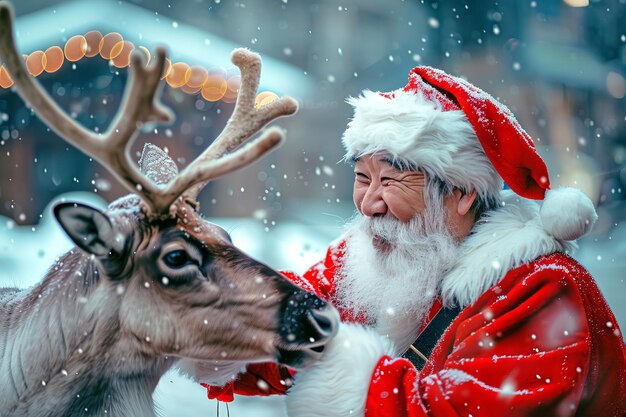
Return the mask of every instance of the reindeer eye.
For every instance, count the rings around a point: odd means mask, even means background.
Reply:
[[[189,256],[186,251],[182,250],[175,250],[166,254],[163,258],[166,265],[171,268],[181,268],[187,265],[193,264],[195,263]]]

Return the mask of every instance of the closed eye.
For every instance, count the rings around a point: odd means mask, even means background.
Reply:
[[[362,182],[366,182],[369,181],[369,177],[366,175],[360,172],[355,172],[355,175],[356,179]]]

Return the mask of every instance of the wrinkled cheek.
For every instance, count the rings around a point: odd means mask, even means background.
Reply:
[[[404,198],[401,196],[387,196],[386,200],[387,202],[390,213],[398,220],[402,223],[406,224],[417,215],[421,214],[425,208],[423,204],[419,201],[414,201],[416,198]]]
[[[416,212],[410,205],[404,202],[399,202],[393,199],[388,199],[388,208],[391,215],[400,222],[405,224],[409,222],[413,216],[415,216]]]

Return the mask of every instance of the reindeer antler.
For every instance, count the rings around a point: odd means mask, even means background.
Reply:
[[[257,141],[238,147],[268,123],[278,117],[293,114],[297,109],[297,103],[291,97],[282,97],[256,111],[254,103],[260,75],[261,61],[259,56],[244,49],[237,49],[232,54],[231,60],[241,70],[241,84],[234,112],[221,134],[200,156],[193,161],[172,181],[165,185],[156,185],[140,171],[130,156],[130,149],[142,125],[147,122],[168,122],[173,120],[173,114],[159,101],[160,78],[164,68],[166,53],[163,48],[157,48],[154,64],[147,68],[142,55],[134,53],[131,60],[128,80],[121,105],[109,129],[102,134],[97,134],[83,127],[67,115],[28,72],[14,42],[12,11],[9,2],[1,1],[0,6],[0,55],[14,82],[19,94],[47,125],[64,139],[102,164],[128,189],[142,198],[155,214],[166,214],[174,201],[184,194],[188,198],[196,199],[198,194],[208,181],[250,164],[281,143],[285,135],[279,128],[269,128]]]
[[[256,159],[284,139],[282,133],[279,129],[270,129],[252,145],[244,146],[226,157],[219,158],[224,154],[237,148],[250,137],[271,121],[281,116],[293,114],[297,109],[297,102],[290,97],[286,96],[272,102],[257,110],[255,106],[255,98],[259,83],[261,68],[261,60],[260,56],[245,49],[235,49],[231,56],[232,62],[241,70],[241,83],[234,111],[225,128],[207,149],[195,160],[182,171],[181,177],[188,173],[192,178],[205,170],[214,171],[218,176],[248,164],[247,159],[252,158]],[[190,197],[195,199],[206,183],[204,178],[186,193]],[[263,143],[259,154],[250,155],[252,146]],[[180,178],[181,188],[186,189],[192,184],[186,187]]]

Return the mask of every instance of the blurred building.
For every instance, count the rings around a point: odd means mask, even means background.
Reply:
[[[214,216],[256,216],[270,222],[286,218],[315,219],[321,211],[350,216],[351,178],[349,167],[339,163],[342,153],[339,138],[352,111],[343,99],[366,88],[383,91],[403,87],[409,68],[418,64],[436,66],[469,79],[508,104],[534,139],[551,168],[553,184],[578,184],[607,212],[597,231],[606,231],[626,214],[623,205],[626,178],[625,97],[626,40],[620,22],[626,21],[625,0],[592,2],[585,7],[571,7],[576,1],[473,2],[454,1],[331,1],[299,2],[295,1],[249,2],[224,0],[167,2],[135,0],[130,2],[37,0],[16,3],[17,26],[37,14],[52,27],[37,38],[31,33],[18,33],[18,40],[32,49],[64,44],[71,36],[90,30],[115,31],[139,45],[169,44],[172,59],[200,60],[207,68],[226,65],[228,45],[249,47],[303,77],[285,87],[276,93],[295,95],[301,102],[299,115],[279,122],[289,130],[289,140],[282,149],[250,168],[215,182],[203,195],[203,204]],[[124,192],[103,169],[51,134],[11,91],[1,90],[0,211],[22,223],[33,223],[52,196],[69,191],[95,189],[110,201]],[[65,109],[88,128],[106,129],[119,103],[126,77],[126,69],[114,68],[98,57],[65,64],[55,74],[41,74],[39,79]],[[179,115],[175,125],[147,132],[137,142],[150,141],[168,148],[182,166],[201,151],[221,131],[234,105],[204,100],[199,96],[166,86],[163,99]],[[59,22],[62,12],[70,15],[70,20]],[[303,198],[310,212],[303,215]],[[199,50],[198,41],[203,41],[207,48]]]

